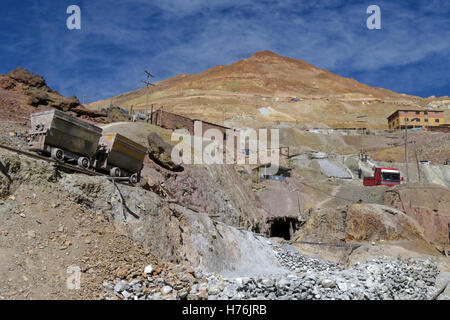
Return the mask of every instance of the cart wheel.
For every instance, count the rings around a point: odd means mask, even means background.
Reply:
[[[88,158],[84,157],[80,157],[78,160],[78,166],[83,168],[88,169],[90,165],[90,160]]]
[[[51,158],[59,161],[63,161],[64,159],[64,151],[60,149],[56,148],[52,148],[51,151]]]
[[[130,176],[129,179],[130,184],[134,185],[138,182],[138,178],[137,174],[134,174]]]
[[[119,177],[121,176],[121,172],[120,168],[116,167],[113,167],[110,171],[110,176],[115,177]]]

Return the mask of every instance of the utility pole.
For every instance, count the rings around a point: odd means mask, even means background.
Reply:
[[[409,183],[409,179],[408,164],[408,144],[407,131],[408,121],[406,117],[405,120],[405,157],[406,169],[407,183]]]
[[[363,159],[364,154],[363,147],[363,137],[365,134],[365,128],[363,128],[362,133],[363,133],[362,135],[360,131],[360,157],[362,161]],[[356,117],[359,119],[366,118],[369,116],[365,115],[361,115]],[[357,120],[357,122],[362,123],[367,123],[367,121],[365,120]]]
[[[416,141],[413,141],[415,154],[416,161],[417,165],[418,176],[419,184],[421,181],[421,176],[419,162],[418,158],[416,145]]]
[[[145,114],[148,115],[148,106],[149,90],[149,86],[153,86],[155,85],[150,82],[150,78],[152,78],[154,77],[149,71],[145,70],[144,71],[146,74],[146,80],[141,80],[146,86],[146,109]]]
[[[153,124],[152,121],[152,117],[154,110],[154,106],[155,105],[151,104],[151,108],[150,119],[150,123]]]

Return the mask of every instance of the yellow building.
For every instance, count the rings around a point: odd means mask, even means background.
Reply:
[[[444,112],[442,111],[411,110],[397,110],[387,118],[388,120],[389,129],[393,130],[400,129],[404,129],[406,124],[408,128],[421,128],[425,129],[429,127],[437,127],[445,125],[444,118]]]

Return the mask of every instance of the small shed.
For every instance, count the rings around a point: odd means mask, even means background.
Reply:
[[[291,173],[290,173],[292,169],[287,167],[279,166],[277,173],[272,175],[267,173],[267,168],[271,167],[271,163],[265,163],[267,164],[262,164],[257,166],[253,168],[252,169],[253,176],[255,177],[255,183],[259,183],[260,181],[267,180],[276,180],[281,182],[285,180],[286,178],[291,176]]]

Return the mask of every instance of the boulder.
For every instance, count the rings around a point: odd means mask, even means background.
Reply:
[[[173,147],[162,139],[157,133],[153,132],[147,136],[148,142],[149,150],[149,158],[159,165],[167,169],[174,171],[180,168],[180,166],[175,164],[171,159],[171,155]]]
[[[87,109],[81,105],[79,105],[74,108],[70,111],[75,112],[78,116],[85,116],[93,118],[102,117],[106,117],[107,115],[106,113],[98,111],[92,110]]]
[[[152,274],[154,270],[152,266],[151,265],[147,265],[144,269],[144,274],[149,275],[151,275]]]
[[[161,289],[161,293],[164,295],[167,295],[172,292],[172,288],[169,286],[165,286]]]
[[[321,281],[321,285],[325,288],[331,288],[335,287],[336,283],[334,280],[328,279],[324,279]]]
[[[124,110],[118,107],[114,107],[115,106],[102,110],[106,115],[111,122],[120,122],[129,121],[130,119],[130,117],[128,113]]]

